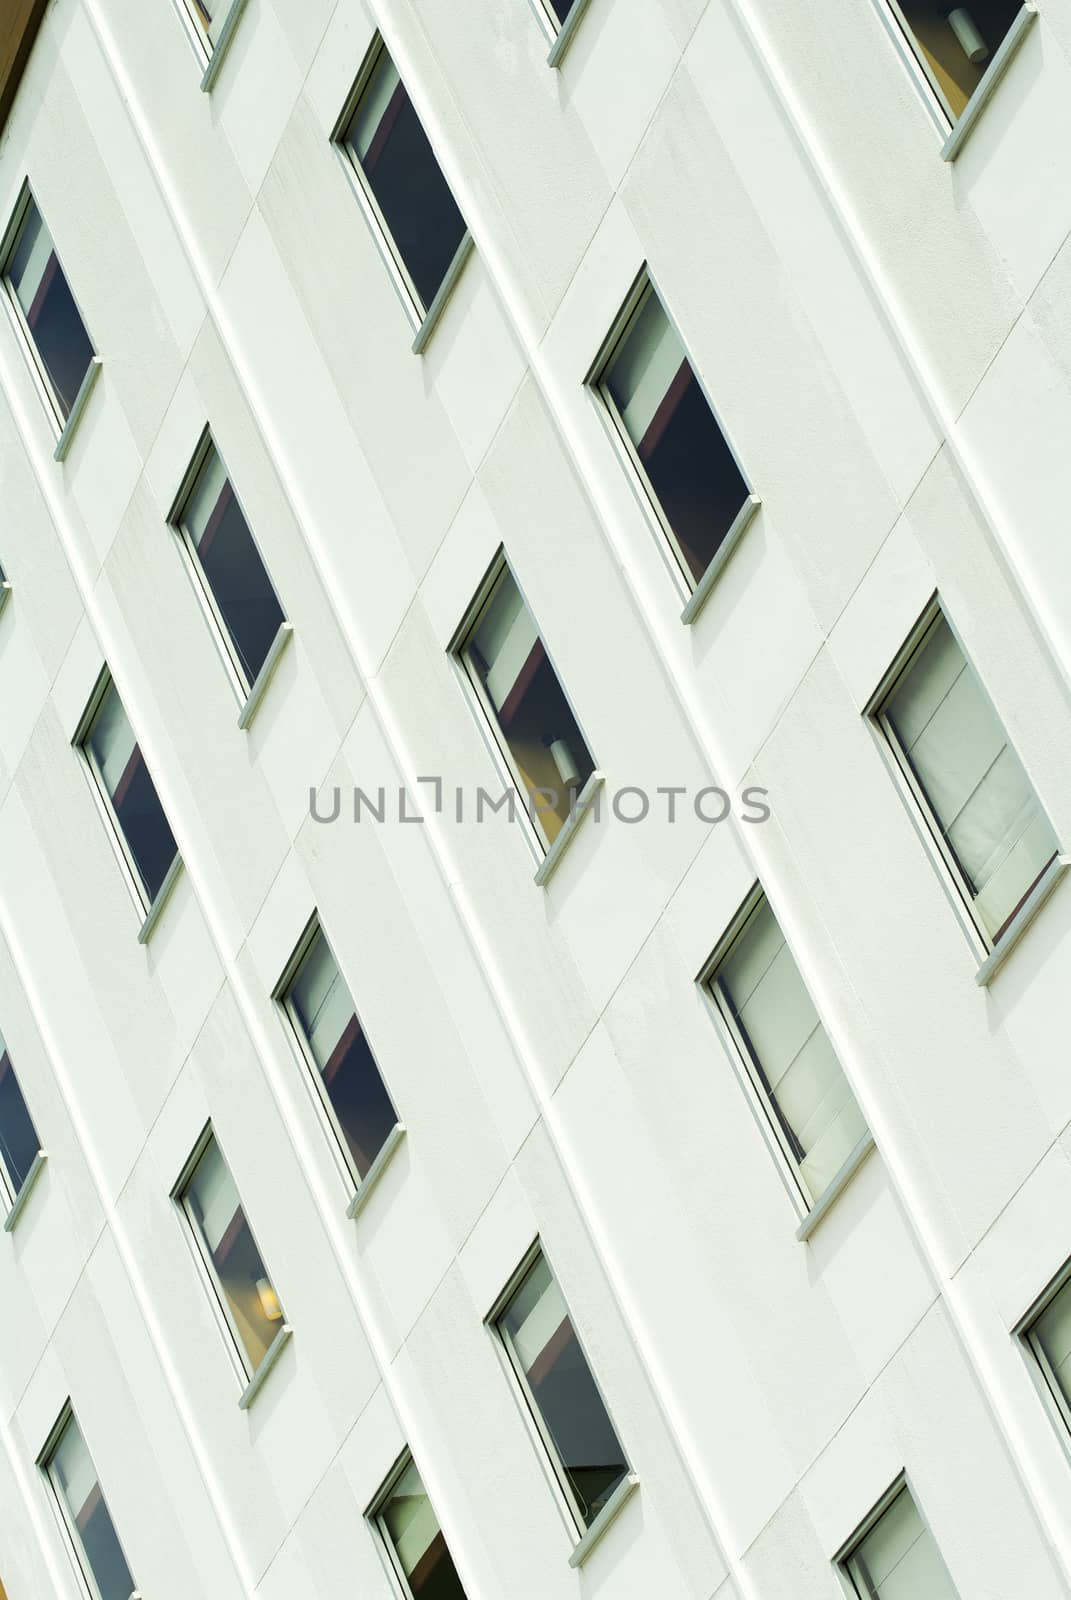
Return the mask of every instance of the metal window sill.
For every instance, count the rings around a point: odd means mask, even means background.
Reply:
[[[182,856],[177,852],[162,883],[147,912],[138,934],[138,943],[142,945],[147,943],[159,919],[165,904],[168,899],[183,865]]]
[[[3,1223],[3,1231],[7,1233],[12,1232],[26,1204],[32,1189],[47,1159],[46,1153],[39,1149]]]
[[[283,1350],[290,1340],[293,1331],[291,1326],[284,1322],[279,1329],[255,1373],[240,1396],[238,1404],[240,1410],[247,1410],[251,1405],[263,1386],[268,1376],[278,1362]]]
[[[681,613],[681,622],[688,626],[695,620],[710,595],[717,580],[731,556],[733,551],[761,505],[761,498],[750,493]]]
[[[268,687],[271,678],[293,634],[293,625],[288,621],[282,621],[259,671],[239,712],[238,723],[239,730],[245,730],[250,726]]]
[[[623,1479],[571,1553],[569,1559],[569,1566],[574,1569],[582,1566],[638,1488],[640,1480],[635,1474],[630,1472]]]
[[[356,1218],[364,1208],[373,1189],[406,1135],[406,1126],[399,1122],[394,1125],[361,1182],[355,1195],[347,1209],[347,1217],[351,1219]]]
[[[551,44],[547,59],[547,65],[555,70],[559,67],[573,39],[589,0],[575,0],[574,4]]]
[[[103,365],[101,357],[95,355],[89,364],[69,414],[54,447],[54,461],[63,462],[69,452],[76,429],[87,407],[89,399]]]
[[[238,23],[247,4],[247,0],[234,0],[217,41],[212,49],[200,83],[201,92],[210,93],[222,68],[223,62],[237,28]]]
[[[580,792],[574,805],[535,873],[534,881],[537,886],[545,886],[557,868],[568,846],[591,807],[595,797],[605,782],[605,775],[596,769],[590,775]]]
[[[474,247],[474,242],[471,234],[467,229],[448,267],[445,275],[413,338],[411,349],[414,354],[423,353],[442,314],[467,260]]]
[[[942,147],[942,159],[949,163],[955,160],[1021,44],[1039,15],[1034,0],[1027,0],[995,53],[985,73]]]
[[[807,1241],[847,1187],[875,1147],[873,1135],[868,1131],[858,1142],[843,1164],[798,1227],[795,1238],[802,1242]]]
[[[1071,867],[1071,855],[1058,855],[1049,864],[1003,933],[994,949],[975,973],[975,983],[981,987],[987,986],[1011,953],[1057,885]]]

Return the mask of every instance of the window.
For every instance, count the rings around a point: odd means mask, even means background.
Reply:
[[[460,646],[459,656],[504,750],[517,786],[527,798],[529,811],[549,845],[557,836],[596,766],[540,637],[533,617],[505,560],[494,569],[489,587]]]
[[[178,531],[243,697],[247,695],[261,672],[284,623],[283,613],[221,458],[210,437],[206,436],[195,458],[192,481],[182,497],[172,521]]]
[[[111,822],[144,910],[152,909],[178,861],[177,846],[117,690],[108,672],[104,672],[77,740],[85,756],[96,787]]]
[[[234,1181],[216,1139],[210,1133],[178,1195],[233,1342],[234,1349],[243,1370],[250,1379],[262,1369],[279,1335],[288,1332],[283,1310],[248,1223]]]
[[[74,412],[95,361],[94,349],[61,267],[49,232],[31,193],[26,190],[17,215],[14,238],[5,256],[4,279],[18,320],[24,332],[60,431]]]
[[[698,586],[720,554],[723,562],[757,504],[657,293],[645,277],[627,305],[623,322],[597,372],[596,384],[687,582]]]
[[[971,913],[987,948],[992,950],[1058,850],[1057,839],[1001,723],[943,614],[937,611],[880,705],[878,720],[940,852]]]
[[[8,1210],[16,1204],[41,1152],[37,1133],[20,1088],[6,1044],[0,1035],[0,1194]]]
[[[207,66],[201,85],[203,90],[209,90],[218,72],[246,0],[178,0],[188,22],[199,54]]]
[[[68,1408],[41,1463],[53,1491],[83,1577],[86,1591],[95,1600],[129,1600],[136,1590],[101,1488],[93,1462],[75,1417]]]
[[[562,1292],[543,1253],[539,1252],[494,1318],[496,1326],[581,1533],[589,1529],[630,1474],[629,1466],[574,1330]]]
[[[558,66],[572,37],[588,0],[536,0],[537,6],[541,9],[552,43],[548,61],[551,66]]]
[[[840,1564],[852,1596],[860,1600],[957,1600],[956,1591],[932,1535],[923,1521],[907,1486],[901,1482],[887,1497]]]
[[[369,1514],[382,1540],[404,1600],[467,1600],[433,1507],[411,1455],[406,1452]]]
[[[383,41],[377,36],[357,82],[357,87],[336,136],[350,156],[370,208],[398,274],[416,324],[423,324],[435,300],[452,279],[467,249],[468,231],[396,68]]]
[[[1067,1427],[1071,1429],[1071,1270],[1065,1269],[1053,1290],[1047,1294],[1041,1309],[1031,1320],[1024,1333],[1025,1341],[1036,1362],[1054,1408]]]
[[[302,946],[299,961],[292,977],[286,981],[281,997],[315,1081],[326,1115],[356,1181],[362,1184],[398,1123],[397,1113],[384,1084],[349,991],[322,930],[317,924]]]
[[[893,13],[949,122],[954,123],[961,115],[984,76],[994,56],[1023,9],[1022,0],[972,0],[969,6],[955,6],[947,0],[891,0]]]
[[[854,1157],[862,1141],[869,1141],[869,1132],[827,1034],[768,901],[761,893],[747,908],[723,955],[718,956],[707,980],[735,1052],[742,1061],[793,1174],[805,1206],[813,1207]]]

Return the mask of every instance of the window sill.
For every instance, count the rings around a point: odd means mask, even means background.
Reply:
[[[69,414],[54,448],[54,460],[59,463],[64,461],[70,449],[77,426],[87,407],[90,396],[95,385],[103,364],[100,356],[94,356],[86,372]]]
[[[203,93],[210,93],[222,67],[225,55],[231,43],[239,22],[248,0],[234,0],[217,41],[212,51],[202,77],[200,87]]]
[[[588,0],[575,0],[574,4],[552,43],[547,59],[548,66],[554,69],[559,67],[572,41],[587,6]]]
[[[373,1189],[406,1135],[406,1126],[401,1123],[396,1123],[368,1170],[347,1210],[347,1217],[351,1219],[356,1218],[364,1208]]]
[[[942,159],[948,162],[954,161],[1038,15],[1037,7],[1033,0],[1026,1],[1001,44],[993,56],[989,66],[948,137],[941,151]]]
[[[573,807],[557,836],[544,857],[535,874],[534,881],[537,886],[545,886],[557,868],[568,846],[591,807],[595,797],[605,782],[604,774],[596,769],[591,774],[581,790]]]
[[[272,1343],[265,1354],[259,1366],[240,1397],[238,1402],[240,1410],[247,1410],[251,1405],[263,1386],[268,1376],[278,1362],[283,1350],[290,1340],[293,1331],[290,1325],[284,1322],[280,1327]]]
[[[32,1189],[47,1159],[45,1152],[39,1149],[3,1223],[3,1231],[7,1233],[12,1232],[26,1204]]]
[[[700,612],[741,537],[753,519],[762,503],[759,497],[749,494],[690,598],[682,611],[680,621],[686,625],[691,624]]]
[[[639,1478],[631,1471],[624,1478],[569,1556],[569,1567],[576,1569],[583,1564],[611,1526],[639,1486]]]
[[[1071,856],[1058,855],[1049,864],[1001,936],[998,944],[974,974],[976,985],[986,987],[1015,947],[1055,888],[1071,867]]]
[[[138,934],[138,943],[142,945],[147,943],[158,921],[162,911],[182,867],[183,863],[181,855],[177,853],[165,877],[147,912]]]
[[[266,691],[271,678],[293,633],[293,625],[285,620],[280,625],[258,674],[252,685],[240,710],[238,720],[238,728],[243,731],[250,726]]]
[[[466,230],[442,281],[413,338],[411,349],[414,354],[423,354],[468,258],[474,247],[472,235]]]
[[[842,1166],[799,1225],[796,1235],[797,1240],[804,1242],[809,1239],[854,1177],[875,1147],[873,1135],[868,1131],[858,1142]]]

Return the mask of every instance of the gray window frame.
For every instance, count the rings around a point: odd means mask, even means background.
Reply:
[[[292,1327],[284,1314],[258,1366],[254,1368],[235,1322],[203,1231],[193,1211],[189,1196],[189,1190],[198,1165],[211,1144],[215,1142],[235,1188],[244,1219],[273,1289],[276,1281],[268,1272],[267,1263],[252,1225],[230,1163],[211,1121],[202,1130],[171,1191],[171,1198],[180,1219],[202,1284],[205,1289],[237,1377],[242,1385],[239,1407],[246,1410],[291,1337]]]
[[[689,346],[646,261],[633,283],[583,382],[597,405],[636,496],[658,540],[659,549],[685,603],[680,620],[687,624],[693,622],[762,503],[690,351]],[[727,449],[733,459],[745,488],[744,502],[702,575],[695,579],[608,386],[611,366],[650,297],[654,295],[674,332]]]

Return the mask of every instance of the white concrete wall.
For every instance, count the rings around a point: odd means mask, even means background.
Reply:
[[[362,1511],[406,1440],[419,1462],[471,1599],[835,1600],[832,1556],[890,1482],[906,1468],[963,1600],[1051,1600],[1071,1584],[1071,1464],[1011,1330],[1071,1252],[1071,889],[1061,886],[989,988],[861,712],[930,595],[939,589],[1065,846],[1071,847],[1070,297],[1071,0],[1041,0],[1040,18],[954,165],[872,0],[592,0],[559,72],[529,0],[250,0],[211,96],[172,0],[53,0],[0,147],[0,227],[28,175],[105,366],[63,467],[9,318],[0,318],[0,562],[15,589],[0,619],[0,1021],[49,1158],[15,1231],[0,1238],[0,1578],[11,1600],[80,1592],[34,1460],[70,1394],[145,1600],[391,1594]],[[309,820],[309,786],[501,785],[501,772],[446,649],[498,544],[504,543],[610,788],[762,784],[774,812],[766,826],[585,823],[544,891],[522,828],[440,815],[417,827]],[[681,595],[583,378],[646,259],[764,504],[695,626],[680,625]],[[761,876],[874,1131],[878,1148],[805,1245],[790,1196],[694,981],[757,875]],[[552,1259],[641,1487],[587,1564],[570,1570],[571,1532],[482,1318],[537,1231]],[[477,246],[423,358],[329,135],[377,24],[388,38]],[[269,994],[314,906],[320,909],[408,1133],[356,1222],[327,1134]],[[248,733],[165,518],[203,425],[211,423],[295,633]],[[213,1119],[295,1336],[248,1413],[168,1194],[206,1118]],[[147,946],[70,739],[105,658],[127,703],[186,865]]]

